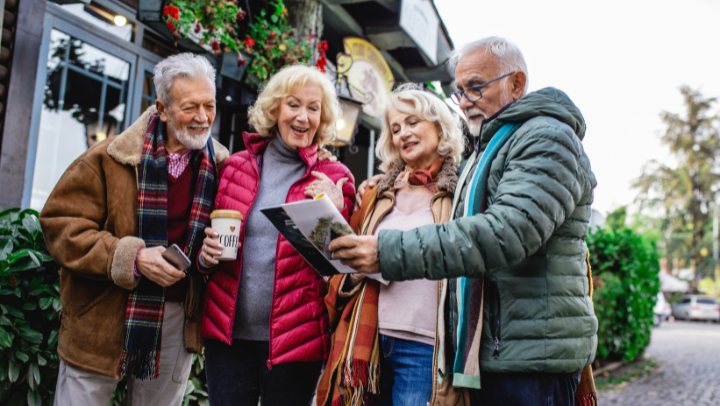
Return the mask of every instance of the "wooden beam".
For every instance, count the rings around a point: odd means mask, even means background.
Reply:
[[[411,80],[421,82],[439,81],[446,83],[454,80],[454,74],[450,70],[447,64],[441,64],[441,65],[425,68],[419,68],[405,69],[405,73]]]
[[[371,42],[380,50],[393,50],[399,48],[417,48],[416,44],[402,28],[398,26],[387,27],[383,26],[377,27],[374,26],[370,27],[366,27],[366,33]]]
[[[326,0],[331,4],[339,5],[346,4],[366,3],[372,1],[378,4],[395,13],[399,13],[400,7],[400,0]]]
[[[386,61],[391,69],[392,72],[397,84],[399,81],[406,82],[411,81],[405,73],[404,69],[400,63],[391,55],[386,51],[380,51]]]
[[[325,26],[331,29],[331,35],[343,37],[350,36],[357,36],[362,37],[364,33],[363,29],[351,15],[339,5],[331,3],[334,0],[320,0],[323,5],[323,22]]]

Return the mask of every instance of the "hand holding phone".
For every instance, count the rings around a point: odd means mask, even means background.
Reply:
[[[169,263],[177,268],[178,270],[183,271],[190,267],[191,263],[190,259],[187,257],[177,244],[174,244],[162,253],[162,257]]]

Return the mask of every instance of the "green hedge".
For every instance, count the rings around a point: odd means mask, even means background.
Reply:
[[[597,228],[590,233],[587,239],[595,287],[593,300],[599,324],[597,358],[603,361],[632,361],[642,354],[649,343],[653,324],[653,308],[660,288],[659,275],[659,255],[654,245],[629,229],[618,230]]]
[[[59,295],[59,270],[48,253],[38,219],[38,213],[33,210],[10,209],[0,213],[0,405],[19,406],[26,404],[31,406],[52,405],[53,401],[59,363],[57,344],[61,305]],[[183,405],[209,406],[202,357],[194,355],[190,378],[187,385]],[[121,381],[109,405],[120,406],[125,404],[126,384]]]

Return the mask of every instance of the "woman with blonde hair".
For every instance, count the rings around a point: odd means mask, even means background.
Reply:
[[[462,405],[467,401],[465,393],[453,388],[449,376],[440,385],[434,377],[436,353],[436,315],[440,284],[435,281],[421,280],[383,284],[359,274],[333,276],[330,280],[326,302],[334,332],[332,350],[318,388],[318,405],[326,406],[371,404],[392,405]],[[449,221],[458,173],[459,161],[464,145],[459,117],[438,97],[411,84],[400,87],[391,94],[384,115],[382,134],[378,141],[377,156],[382,162],[381,169],[386,173],[376,186],[365,191],[360,209],[352,216],[351,225],[358,235],[376,235],[383,229],[409,230],[427,224]]]
[[[283,69],[270,79],[249,111],[249,122],[259,133],[243,135],[247,149],[231,156],[224,163],[215,204],[217,209],[239,210],[243,216],[237,260],[219,263],[214,257],[221,253],[221,245],[212,238],[218,234],[208,227],[199,263],[210,276],[207,288],[201,332],[205,346],[206,371],[210,404],[214,406],[227,405],[257,406],[260,397],[264,406],[306,406],[311,402],[318,377],[329,350],[329,321],[323,300],[326,294],[326,283],[300,256],[259,210],[313,197],[325,193],[347,220],[353,209],[354,180],[348,169],[341,163],[317,160],[318,149],[336,137],[335,123],[340,113],[335,88],[318,69],[296,64]]]

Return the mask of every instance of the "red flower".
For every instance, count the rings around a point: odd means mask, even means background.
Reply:
[[[271,31],[270,34],[270,38],[275,38],[276,34],[274,31]]]
[[[171,32],[174,32],[175,30],[175,26],[173,22],[174,21],[169,21],[168,20],[167,25]]]
[[[327,41],[321,41],[318,45],[317,47],[320,52],[324,52],[328,51],[329,47]]]
[[[199,21],[196,24],[194,32],[197,33],[199,33],[201,30],[201,25]]]
[[[242,10],[238,11],[238,12],[236,16],[236,19],[239,21],[243,20],[246,16],[248,14]]]
[[[215,51],[219,50],[220,47],[218,42],[217,41],[213,41],[211,47],[212,45],[212,49]]]
[[[163,14],[164,16],[168,16],[168,15],[175,20],[179,20],[179,10],[177,7],[173,6],[165,6],[163,9]]]
[[[244,66],[247,62],[247,61],[241,54],[238,59],[237,66],[240,68]]]
[[[316,62],[315,66],[321,71],[324,73],[326,72],[327,59],[324,53],[322,53]]]
[[[270,51],[270,47],[268,45],[266,48],[267,53],[268,52]]]
[[[255,45],[255,41],[252,38],[248,37],[243,41],[244,46],[252,47]]]

